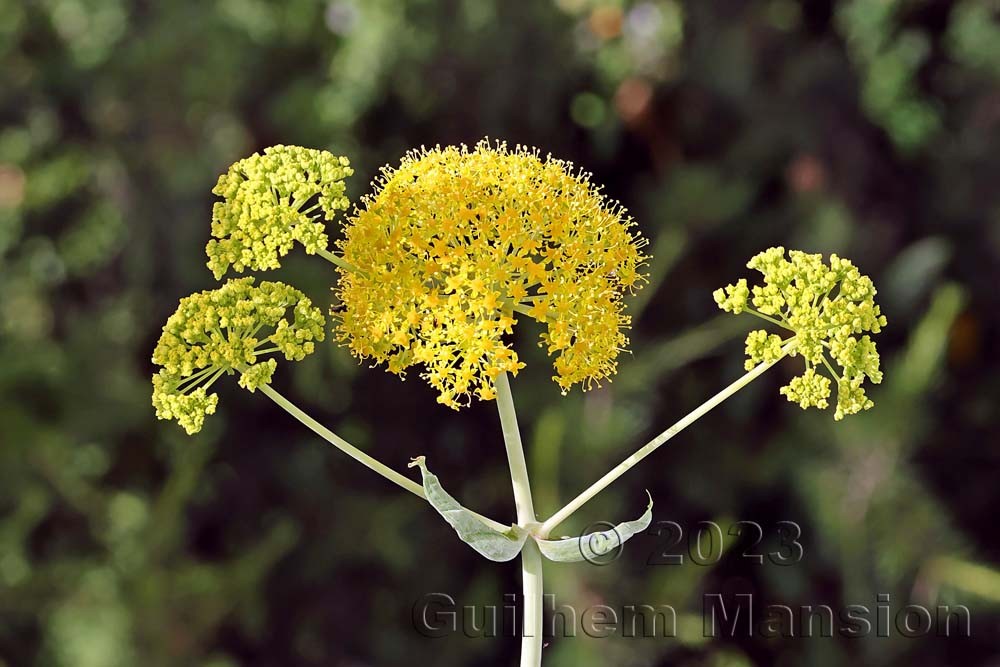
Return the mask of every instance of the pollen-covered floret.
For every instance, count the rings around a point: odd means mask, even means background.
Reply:
[[[876,291],[870,278],[864,275],[848,260],[832,255],[828,263],[823,261],[822,255],[791,251],[786,259],[785,248],[775,247],[758,254],[747,265],[763,274],[764,284],[749,288],[745,280],[716,291],[714,297],[721,309],[732,313],[749,312],[787,330],[791,335],[785,338],[760,330],[751,332],[747,339],[748,369],[761,362],[771,362],[783,356],[785,348],[791,356],[803,355],[807,371],[782,388],[781,393],[803,407],[827,407],[832,381],[816,372],[823,369],[830,374],[837,387],[836,419],[868,409],[873,406],[862,385],[866,378],[876,384],[882,380],[877,349],[869,334],[878,334],[887,321],[874,300]]]
[[[212,238],[207,245],[208,265],[218,280],[231,268],[237,272],[274,269],[280,266],[279,260],[291,250],[295,243],[301,243],[309,255],[326,250],[329,243],[324,224],[348,207],[344,179],[352,174],[348,159],[321,150],[279,145],[265,149],[263,156],[257,153],[234,164],[220,178],[212,192],[224,199],[213,206]]]
[[[263,282],[255,286],[253,277],[229,281],[217,289],[194,294],[181,300],[177,310],[168,319],[152,356],[152,362],[162,367],[152,379],[153,389],[152,401],[159,419],[175,419],[190,435],[200,430],[206,415],[214,414],[218,401],[218,394],[207,392],[222,374],[241,373],[239,385],[252,391],[270,382],[277,365],[268,355],[281,354],[288,360],[299,360],[313,352],[315,343],[324,339],[325,318],[321,310],[313,305],[301,292],[281,283]]]
[[[387,364],[388,370],[401,375],[413,365],[422,365],[422,375],[439,393],[438,401],[454,408],[468,403],[472,395],[485,400],[495,398],[494,380],[501,371],[515,373],[524,365],[506,340],[521,315],[546,325],[540,344],[554,357],[555,379],[564,392],[579,382],[585,389],[615,373],[617,354],[627,346],[630,319],[624,312],[623,293],[641,284],[642,241],[622,208],[604,198],[599,189],[567,162],[539,156],[536,151],[483,141],[471,151],[464,147],[435,148],[407,154],[397,169],[385,168],[375,192],[349,220],[339,250],[358,271],[342,271],[337,292],[344,309],[338,314],[338,338],[356,356]]]

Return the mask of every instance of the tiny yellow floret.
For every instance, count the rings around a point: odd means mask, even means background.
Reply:
[[[342,255],[357,271],[340,270],[337,337],[357,358],[372,358],[400,375],[419,363],[423,376],[439,393],[438,401],[455,409],[477,397],[485,401],[495,397],[494,380],[500,372],[516,373],[524,365],[505,339],[521,315],[546,325],[541,343],[554,358],[555,380],[564,392],[579,382],[586,389],[615,373],[618,353],[627,347],[630,318],[624,313],[623,294],[641,285],[644,241],[633,229],[634,221],[568,162],[539,156],[537,151],[482,141],[471,151],[462,145],[408,153],[397,168],[385,168],[374,192],[346,222],[345,237],[339,244]]]

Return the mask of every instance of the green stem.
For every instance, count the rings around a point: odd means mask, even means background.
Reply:
[[[526,315],[530,317],[531,315],[531,309],[523,304],[516,303],[511,305],[511,309],[516,312]]]
[[[795,341],[793,339],[783,346],[781,356],[772,361],[761,363],[654,438],[589,487],[543,523],[537,534],[542,538],[548,537],[551,531],[567,519],[577,510],[601,491],[662,445],[768,370],[772,366],[794,349]]]
[[[226,372],[224,368],[220,368],[202,387],[206,392],[216,381],[220,377]]]
[[[318,435],[357,461],[408,491],[421,498],[426,499],[423,487],[380,462],[351,444],[322,425],[268,385],[264,385],[258,388],[261,392]],[[495,530],[506,532],[510,527],[473,512],[471,513]]]
[[[426,498],[421,485],[393,470],[351,444],[322,425],[268,385],[263,385],[258,389],[307,427],[352,458],[420,498]]]
[[[787,323],[765,314],[750,307],[746,307],[744,311],[757,317],[781,327],[785,329],[791,330]]]
[[[543,642],[543,568],[541,554],[534,539],[530,538],[525,541],[521,554],[523,590],[523,629],[521,647],[520,667],[540,667],[541,663]]]
[[[496,377],[497,402],[508,459],[519,525],[529,530],[537,526],[526,463],[508,378],[504,371]],[[521,553],[523,594],[523,625],[520,667],[539,667],[541,663],[542,637],[543,572],[541,556],[534,539],[527,539]]]
[[[185,392],[190,389],[206,377],[217,370],[217,366],[209,366],[189,376],[182,379],[177,386],[178,390]]]
[[[841,379],[839,375],[835,370],[827,359],[824,353],[821,358],[822,358],[822,362],[835,381],[839,383]]]
[[[317,254],[333,264],[347,271],[356,272],[357,268],[343,259],[339,256],[325,249],[317,249]]]
[[[526,462],[517,423],[515,410],[508,378],[506,372],[501,372],[496,378],[497,399],[498,407],[511,475],[517,513],[518,523],[524,527],[537,521],[534,511]]]

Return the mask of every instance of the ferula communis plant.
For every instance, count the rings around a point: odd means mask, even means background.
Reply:
[[[522,316],[546,325],[541,343],[554,358],[554,379],[564,393],[578,383],[585,390],[616,373],[616,356],[628,345],[624,297],[643,283],[644,243],[625,212],[570,164],[527,149],[482,141],[472,150],[459,146],[411,152],[396,169],[387,168],[358,208],[342,222],[343,236],[330,251],[327,224],[348,207],[343,180],[352,174],[348,159],[312,149],[279,145],[235,163],[217,184],[208,265],[218,280],[228,271],[271,270],[297,243],[337,267],[334,339],[360,359],[372,359],[400,376],[415,366],[446,406],[458,409],[475,399],[497,401],[517,512],[516,523],[500,523],[466,509],[446,492],[421,455],[412,461],[422,477],[419,483],[377,461],[317,422],[269,385],[279,357],[299,361],[325,339],[325,317],[301,292],[281,283],[234,278],[218,288],[186,297],[168,320],[154,352],[153,402],[158,418],[175,420],[192,435],[217,408],[218,395],[208,392],[221,376],[238,374],[240,387],[263,393],[313,431],[356,460],[431,504],[471,548],[493,562],[521,558],[524,599],[521,666],[540,666],[542,649],[542,559],[576,562],[597,554],[592,536],[549,541],[551,532],[593,497],[659,447],[784,358],[801,356],[806,369],[780,390],[800,407],[826,408],[835,388],[835,420],[873,407],[862,383],[882,381],[878,354],[871,338],[887,323],[875,302],[872,281],[847,260],[773,247],[757,255],[747,265],[763,274],[763,284],[751,287],[745,278],[714,292],[715,302],[726,312],[755,315],[780,333],[757,328],[746,338],[747,373],[647,443],[545,521],[537,519],[509,379],[525,366],[506,338]],[[641,517],[615,526],[619,543],[650,525],[652,500]]]

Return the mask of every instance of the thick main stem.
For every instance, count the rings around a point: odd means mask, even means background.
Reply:
[[[497,402],[508,459],[519,525],[530,530],[537,522],[534,510],[525,458],[508,378],[506,372],[501,372],[496,378]],[[541,663],[542,629],[543,576],[541,555],[533,539],[529,538],[525,543],[521,553],[523,594],[523,618],[520,667],[539,667]]]
[[[759,364],[721,391],[657,436],[602,477],[542,524],[538,532],[539,537],[545,538],[560,524],[601,491],[662,445],[768,370],[772,366],[794,349],[795,341],[791,340],[782,347],[782,355],[775,360]]]
[[[525,542],[521,552],[523,603],[523,631],[521,645],[520,667],[541,667],[543,638],[542,634],[543,628],[542,612],[543,608],[543,570],[541,553],[533,538],[529,538]]]

